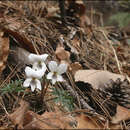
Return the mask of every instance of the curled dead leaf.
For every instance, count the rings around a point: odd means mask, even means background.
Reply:
[[[110,121],[114,124],[117,124],[121,122],[122,121],[124,121],[130,119],[130,110],[124,107],[118,105],[117,108],[117,112],[115,116],[113,118],[112,116],[112,121]]]
[[[80,63],[78,62],[74,62],[76,63],[72,63],[70,66],[70,72],[71,70],[74,75],[75,73],[75,72],[81,69],[82,69],[82,67]]]
[[[23,128],[24,121],[24,117],[27,111],[29,106],[28,103],[22,100],[21,99],[20,106],[20,107],[16,109],[13,113],[9,115],[10,120],[12,121],[14,125],[18,125],[18,128]]]
[[[70,53],[67,51],[63,49],[65,48],[61,47],[57,47],[56,50],[55,55],[56,53],[56,57],[60,60],[64,60],[68,61],[70,56]]]
[[[23,48],[32,53],[35,53],[35,50],[33,44],[24,36],[18,32],[14,31],[13,30],[1,27],[3,31],[14,38],[19,44],[19,46]]]
[[[1,30],[0,31],[0,73],[3,71],[6,65],[5,65],[8,57],[9,51],[9,37],[4,35],[6,34]]]
[[[108,71],[96,70],[79,70],[75,73],[74,77],[76,82],[77,81],[82,81],[86,83],[90,83],[95,89],[99,89],[100,86],[100,88],[105,86],[103,85],[106,83],[111,79],[114,81],[118,80],[116,79],[119,78],[123,81],[125,78],[123,75],[117,74],[112,73]]]

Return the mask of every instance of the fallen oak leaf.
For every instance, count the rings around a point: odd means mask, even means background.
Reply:
[[[61,60],[59,61],[64,60],[68,61],[70,57],[70,53],[67,51],[63,49],[65,48],[61,47],[57,47],[55,52],[57,59]]]
[[[76,82],[77,81],[82,81],[86,83],[88,83],[92,85],[94,89],[99,89],[100,86],[100,88],[104,87],[105,82],[106,83],[111,79],[114,81],[118,80],[116,79],[119,78],[123,81],[125,78],[125,76],[118,74],[112,73],[108,71],[98,70],[79,70],[75,73],[74,77]]]
[[[17,32],[10,29],[5,28],[0,26],[1,29],[6,33],[11,36],[17,41],[18,41],[18,42],[22,48],[26,49],[27,50],[32,53],[35,53],[35,49],[30,41],[24,36]]]
[[[70,68],[69,68],[72,73],[75,74],[76,71],[77,73],[77,71],[82,69],[82,65],[78,62],[75,62],[70,64]]]

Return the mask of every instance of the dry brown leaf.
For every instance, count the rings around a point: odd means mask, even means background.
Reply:
[[[74,77],[76,82],[77,81],[81,81],[90,83],[95,89],[98,89],[99,87],[103,87],[105,83],[106,83],[111,79],[114,81],[116,81],[117,78],[119,78],[123,81],[125,78],[123,75],[111,73],[111,72],[99,70],[79,70],[75,73]]]
[[[104,119],[104,121],[99,118],[98,116],[96,117],[97,116],[93,117],[88,117],[88,116],[84,114],[80,114],[80,115],[76,117],[77,121],[77,129],[121,129],[122,128],[120,124],[112,124],[109,122],[108,121],[107,126],[105,126],[106,122]]]
[[[15,126],[17,125],[19,129],[62,129],[73,128],[69,125],[70,121],[69,117],[63,115],[59,112],[46,112],[42,115],[39,115],[33,112],[34,111],[29,111],[28,108],[29,107],[28,103],[22,100],[20,103],[20,107],[16,109],[17,110],[13,112],[13,113],[9,115],[10,120],[12,121]]]
[[[23,128],[24,121],[24,117],[27,111],[29,106],[28,103],[22,100],[20,102],[20,107],[16,109],[13,113],[9,115],[9,117],[13,123],[14,125],[18,125],[18,128]]]
[[[4,69],[6,65],[5,65],[8,57],[9,51],[9,37],[6,37],[4,32],[1,30],[0,31],[0,72],[1,74]]]
[[[65,48],[61,47],[57,47],[56,50],[55,55],[56,53],[56,57],[60,60],[64,60],[68,61],[70,57],[70,53],[67,51],[63,49]]]
[[[57,112],[47,112],[42,115],[42,117],[50,119],[50,122],[55,125],[61,129],[67,129],[72,128],[69,124],[70,120],[68,116],[66,116],[61,113],[56,111]]]
[[[63,129],[72,128],[68,125],[70,124],[66,121],[70,119],[63,118],[65,117],[59,114],[60,113],[50,112],[46,112],[42,115],[39,115],[31,111],[28,111],[27,114],[30,118],[31,116],[33,120],[31,122],[24,126],[24,129]]]
[[[74,75],[75,73],[75,72],[81,69],[82,69],[82,67],[80,63],[78,62],[74,62],[76,63],[72,63],[70,66],[70,72],[71,70]]]
[[[130,119],[130,110],[124,107],[118,105],[117,108],[117,112],[115,116],[113,118],[112,116],[112,121],[110,121],[114,124],[117,124],[124,120]]]
[[[82,114],[80,114],[77,118],[76,116],[78,124],[77,125],[77,129],[100,129],[104,127],[100,124],[100,125],[96,123],[96,122],[95,118],[92,118],[91,116],[91,118],[86,115]]]
[[[60,64],[67,64],[65,65],[69,66],[69,63],[67,61],[63,60],[62,61],[61,59]]]
[[[3,31],[10,35],[15,39],[17,40],[15,41],[18,41],[20,47],[21,47],[32,53],[35,53],[35,49],[33,45],[26,37],[15,31],[5,28],[1,27]]]
[[[41,116],[31,111],[28,111],[25,116],[24,119],[25,123],[24,121],[24,129],[47,129],[50,127],[46,127],[44,124],[44,119],[42,122]]]

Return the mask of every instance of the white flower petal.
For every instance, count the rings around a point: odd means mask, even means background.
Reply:
[[[53,77],[53,72],[49,72],[47,75],[47,79],[52,79]]]
[[[46,65],[43,61],[41,64],[42,68],[40,68],[44,71],[48,70],[47,69]]]
[[[38,79],[43,78],[41,77],[45,74],[45,70],[43,69],[39,70],[37,70],[33,76]]]
[[[29,87],[30,83],[32,79],[30,78],[28,78],[24,81],[23,86],[25,87]]]
[[[58,67],[57,71],[59,75],[65,73],[67,70],[67,64],[60,64]]]
[[[30,54],[28,57],[30,63],[32,63],[36,62],[37,58],[37,55],[35,54]]]
[[[63,82],[64,80],[62,76],[61,75],[57,75],[57,81]]]
[[[42,56],[41,54],[41,58],[44,62],[47,58],[48,56],[48,54],[43,54]]]
[[[33,72],[32,68],[31,68],[27,66],[25,69],[26,76],[28,77],[32,77]]]
[[[56,82],[57,81],[56,78],[52,78],[52,84],[54,85]]]
[[[31,54],[28,56],[30,63],[34,64],[32,63],[36,62],[41,61],[41,62],[46,60],[48,56],[48,54],[37,55],[35,54]]]
[[[36,78],[40,79],[44,74],[46,70],[47,69],[35,70],[29,67],[26,67],[25,70],[26,76],[30,78]]]
[[[53,72],[57,71],[57,65],[58,67],[57,62],[53,61],[50,61],[48,65],[49,68],[51,72]]]
[[[38,79],[34,80],[36,81],[36,85],[39,90],[41,90],[41,83]]]
[[[36,87],[36,83],[32,83],[30,84],[32,92],[34,91]]]

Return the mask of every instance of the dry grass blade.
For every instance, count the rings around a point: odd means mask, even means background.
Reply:
[[[104,31],[102,31],[103,34],[106,39],[111,47],[115,56],[115,57],[117,64],[120,74],[122,74],[121,68],[117,55],[115,50],[114,47],[113,47],[111,42],[107,37]]]

